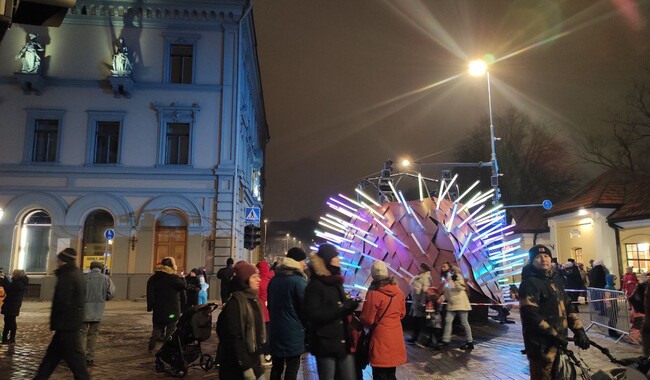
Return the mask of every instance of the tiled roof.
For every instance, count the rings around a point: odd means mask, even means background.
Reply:
[[[574,212],[582,208],[612,208],[616,209],[607,219],[611,222],[624,221],[650,218],[650,176],[619,170],[610,170],[597,177],[569,199],[559,203],[546,213],[546,217]]]
[[[524,208],[513,208],[508,210],[508,214],[516,221],[516,226],[512,229],[516,233],[537,233],[548,232],[549,228],[547,223],[547,219],[544,213],[544,209],[540,207],[528,207]]]

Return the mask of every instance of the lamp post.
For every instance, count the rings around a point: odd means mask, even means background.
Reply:
[[[288,232],[286,235],[285,254],[288,251],[289,247],[289,239],[290,235]]]
[[[268,219],[265,218],[263,221],[264,223],[263,245],[262,253],[265,258],[268,252],[267,245],[267,235],[268,223]]]
[[[471,76],[478,77],[485,75],[487,81],[488,101],[490,128],[491,150],[491,165],[492,169],[491,180],[491,185],[494,190],[492,202],[494,204],[498,203],[501,196],[498,184],[498,180],[499,174],[496,154],[495,143],[493,116],[491,90],[490,74],[488,68],[488,64],[483,60],[474,60],[469,63],[469,73]]]

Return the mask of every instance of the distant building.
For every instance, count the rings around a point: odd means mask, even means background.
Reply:
[[[31,276],[31,295],[46,299],[52,295],[56,253],[67,245],[79,250],[79,265],[86,267],[92,259],[107,259],[121,299],[143,297],[146,281],[162,257],[175,256],[180,272],[204,266],[209,274],[225,264],[226,258],[252,260],[243,246],[244,208],[263,205],[264,151],[269,138],[261,86],[251,2],[242,0],[163,2],[156,1],[78,0],[59,29],[15,24],[0,44],[0,229],[0,268],[24,268]],[[21,72],[21,62],[14,58],[31,39],[30,34],[43,46],[37,72]],[[115,238],[108,243],[104,232],[112,228]]]

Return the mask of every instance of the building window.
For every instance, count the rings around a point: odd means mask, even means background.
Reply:
[[[183,165],[192,166],[193,160],[194,126],[196,115],[200,109],[197,105],[187,107],[172,105],[171,106],[153,105],[158,113],[158,117],[160,124],[160,135],[158,154],[158,165]]]
[[[20,242],[18,262],[18,268],[23,269],[28,273],[45,273],[47,269],[47,262],[50,244],[51,219],[48,213],[43,210],[36,210],[27,214],[23,220],[20,237]]]
[[[114,165],[121,163],[122,134],[122,129],[125,112],[101,111],[88,111],[88,132],[86,160],[87,164],[103,164]]]
[[[165,146],[166,153],[165,164],[172,165],[187,165],[189,162],[189,149],[190,127],[189,123],[170,123],[167,125],[166,148]]]
[[[90,269],[90,263],[93,261],[99,261],[103,263],[109,268],[111,268],[110,255],[105,254],[111,252],[112,248],[105,238],[105,230],[114,228],[114,220],[112,215],[108,212],[104,210],[95,210],[87,216],[84,223],[82,257],[83,255],[82,265],[83,269]],[[107,264],[105,260],[109,262]]]
[[[583,263],[583,249],[581,248],[576,248],[573,250],[574,252],[573,258],[576,260],[577,263]]]
[[[636,273],[644,273],[650,270],[650,256],[648,252],[649,243],[627,243],[625,245],[627,260],[627,266],[633,266]]]
[[[45,163],[58,163],[60,158],[59,155],[61,140],[61,134],[62,119],[64,111],[59,110],[27,109],[27,125],[24,156],[24,162]]]
[[[197,50],[196,44],[201,35],[191,34],[164,33],[163,37],[165,41],[164,68],[164,82],[180,84],[190,84],[194,83],[195,66]]]

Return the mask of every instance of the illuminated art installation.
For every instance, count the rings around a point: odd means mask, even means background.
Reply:
[[[449,189],[453,187],[457,176],[449,180],[441,180],[438,198],[424,196],[426,183],[419,173],[417,177],[420,190],[420,200],[407,201],[392,181],[388,181],[394,201],[379,203],[364,190],[356,189],[357,199],[341,194],[329,198],[327,205],[333,210],[320,218],[319,224],[324,228],[316,231],[317,236],[338,247],[345,276],[345,288],[354,295],[364,295],[371,281],[370,270],[373,261],[382,260],[396,277],[399,285],[406,295],[410,292],[409,281],[417,274],[421,262],[431,265],[434,286],[440,286],[440,266],[447,261],[460,267],[471,288],[493,303],[500,304],[510,299],[508,291],[512,277],[520,273],[527,253],[516,253],[521,247],[519,238],[511,238],[513,224],[507,225],[503,223],[505,213],[501,205],[485,205],[486,201],[492,199],[493,190],[469,195],[470,191],[478,185],[478,181],[455,199],[451,198]]]

